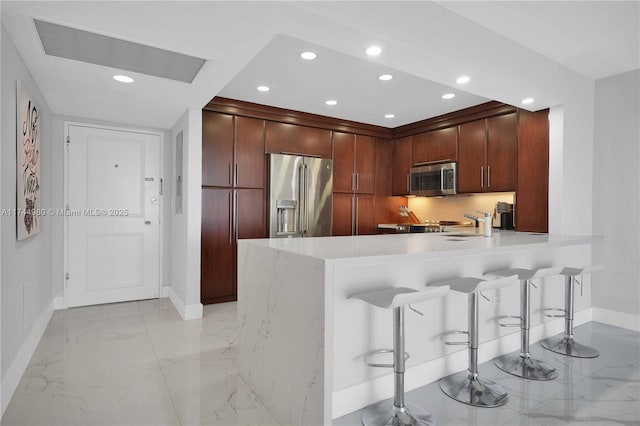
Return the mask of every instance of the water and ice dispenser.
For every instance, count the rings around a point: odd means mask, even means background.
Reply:
[[[295,235],[297,232],[297,217],[296,213],[297,209],[297,200],[276,200],[277,216],[277,235]]]

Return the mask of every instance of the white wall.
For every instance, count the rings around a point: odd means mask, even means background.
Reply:
[[[594,157],[593,216],[593,232],[605,236],[604,245],[594,248],[594,261],[604,263],[605,270],[593,276],[593,306],[611,311],[624,322],[625,314],[632,314],[636,317],[625,317],[636,322],[636,328],[640,327],[637,316],[640,315],[640,144],[640,69],[596,81],[594,132],[595,136]]]
[[[16,217],[4,215],[0,218],[1,238],[1,343],[2,411],[4,411],[50,317],[52,310],[51,276],[52,272],[52,225],[49,216],[41,217],[41,230],[39,234],[22,241],[16,240]],[[41,123],[41,150],[40,154],[41,174],[41,207],[47,209],[52,207],[53,182],[52,177],[52,114],[3,24],[1,30],[1,132],[0,161],[3,174],[0,185],[1,209],[16,209],[16,80],[20,80],[29,90],[39,107]]]
[[[183,319],[201,318],[203,306],[200,301],[200,290],[201,196],[202,148],[202,113],[200,109],[191,108],[185,112],[172,128],[170,141],[172,162],[175,163],[176,138],[179,132],[183,131],[183,213],[175,214],[175,194],[171,195],[171,245],[173,249],[171,260],[171,288],[169,296]],[[175,164],[173,164],[171,180],[175,181]],[[175,191],[175,183],[171,187]]]

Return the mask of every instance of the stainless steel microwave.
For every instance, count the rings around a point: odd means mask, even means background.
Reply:
[[[454,195],[457,193],[457,162],[437,162],[435,163],[422,163],[416,164],[410,170],[410,178],[409,192],[411,195],[422,196],[431,196]]]

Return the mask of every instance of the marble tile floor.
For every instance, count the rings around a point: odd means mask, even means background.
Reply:
[[[183,322],[167,298],[69,309],[55,312],[1,421],[2,425],[275,425],[276,421],[237,373],[236,322],[236,302],[205,306],[203,319]]]
[[[477,408],[460,403],[448,397],[440,390],[438,382],[410,391],[405,395],[405,402],[423,407],[433,415],[439,426],[470,425],[479,426],[514,425],[525,426],[585,425],[601,426],[640,425],[640,333],[635,332],[591,321],[575,329],[575,336],[579,342],[597,348],[600,352],[600,357],[591,359],[581,359],[562,356],[546,350],[538,344],[531,346],[534,357],[547,362],[559,369],[559,377],[551,381],[534,381],[521,379],[501,371],[491,361],[479,365],[480,376],[494,381],[505,387],[511,396],[505,406],[496,408]],[[334,426],[360,425],[361,410],[334,420]]]
[[[276,421],[237,373],[236,303],[229,303],[206,306],[202,320],[182,321],[167,298],[56,311],[1,421],[3,425],[277,425]],[[640,334],[593,322],[576,328],[576,336],[582,342],[601,349],[601,357],[589,360],[561,357],[534,345],[533,354],[559,367],[561,377],[551,382],[525,381],[504,373],[488,362],[480,366],[480,374],[503,385],[512,394],[506,406],[492,409],[473,408],[450,399],[441,392],[436,382],[407,393],[407,402],[423,406],[432,413],[440,425],[640,425]],[[334,425],[360,425],[360,411],[334,420]]]

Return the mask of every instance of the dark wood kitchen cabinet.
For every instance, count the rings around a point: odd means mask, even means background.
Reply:
[[[207,186],[229,187],[233,186],[234,162],[234,116],[207,111],[203,111],[202,116],[202,160],[203,164],[202,175],[202,185]]]
[[[373,194],[375,191],[375,160],[376,138],[372,137],[338,132],[334,132],[333,137],[333,162],[334,160],[333,192]]]
[[[265,121],[257,119],[238,116],[235,119],[235,186],[241,188],[263,188],[265,179]]]
[[[265,120],[238,116],[203,110],[202,115],[202,166],[201,301],[205,304],[236,300],[236,265],[237,239],[242,238],[258,238],[266,236],[264,187],[265,175]]]
[[[392,193],[392,195],[408,195],[409,191],[409,172],[412,165],[412,136],[408,136],[394,141],[393,160]]]
[[[517,185],[515,205],[515,214],[516,230],[531,232],[548,232],[549,164],[549,109],[535,112],[529,112],[525,110],[518,111],[518,137],[517,160]]]
[[[412,147],[412,160],[413,164],[424,163],[452,161],[457,161],[457,127],[450,127],[422,133],[413,136]]]
[[[496,192],[515,191],[516,176],[517,122],[516,113],[503,115],[466,123],[459,125],[458,156],[458,192],[463,193]]]
[[[201,267],[201,301],[205,304],[237,300],[237,239],[265,237],[266,231],[264,200],[264,191],[260,189],[246,189],[216,188],[204,187],[202,191]]]
[[[332,150],[331,131],[329,130],[293,124],[271,121],[267,121],[265,141],[267,153],[289,153],[298,155],[315,156],[332,159]]]
[[[203,161],[202,186],[264,188],[264,167],[265,163],[264,146],[264,140],[265,124],[264,120],[228,115],[203,110],[202,123],[202,157]]]
[[[375,208],[375,195],[339,193],[333,193],[333,219],[332,236],[339,236],[362,235],[372,235],[376,233],[377,227],[374,214]]]

